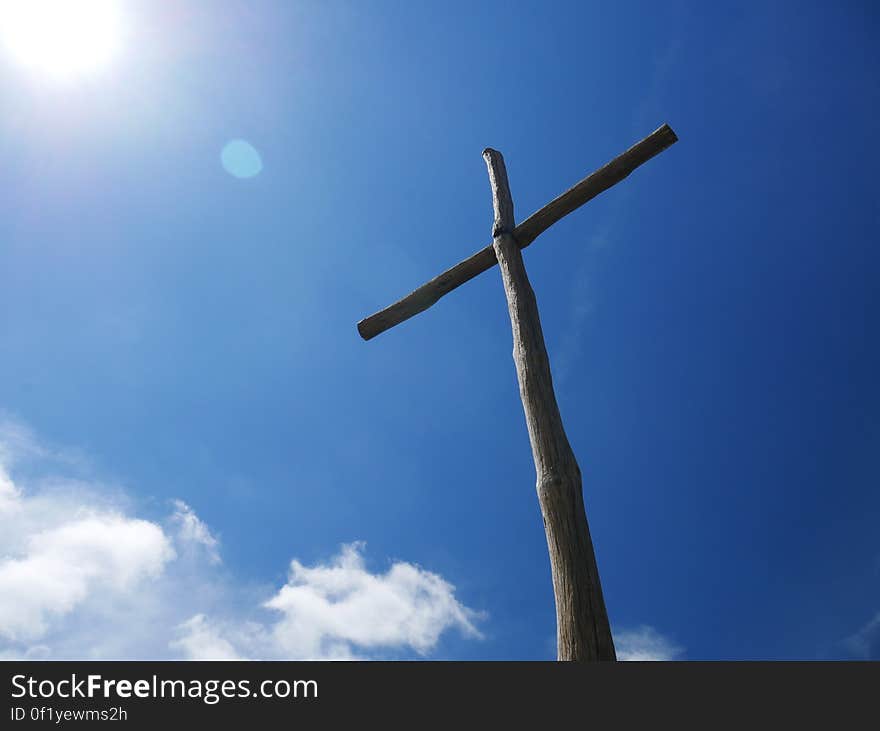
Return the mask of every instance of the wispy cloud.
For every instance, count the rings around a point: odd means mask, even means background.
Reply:
[[[557,343],[553,344],[552,354],[555,378],[561,389],[566,386],[570,373],[580,357],[588,321],[596,307],[593,282],[601,262],[596,254],[616,244],[626,230],[633,194],[631,186],[624,185],[616,188],[604,214],[575,261],[568,320]],[[633,114],[630,135],[631,140],[640,138],[665,121],[668,111],[663,102],[674,70],[682,55],[682,39],[680,35],[673,38],[656,54],[645,93]],[[679,16],[683,14],[682,6],[676,6],[673,11]]]
[[[843,645],[845,649],[852,657],[866,660],[880,658],[880,612],[879,612],[854,634],[844,640]]]
[[[362,542],[343,545],[336,556],[310,567],[293,559],[286,583],[280,587],[258,587],[236,580],[222,565],[220,540],[187,503],[175,499],[166,518],[152,520],[138,514],[133,497],[90,480],[46,476],[50,467],[73,469],[62,451],[46,448],[23,426],[9,421],[0,423],[0,657],[75,658],[342,658],[431,653],[445,631],[454,629],[470,637],[480,637],[477,626],[481,616],[456,599],[454,586],[438,575],[406,561],[394,561],[384,573],[368,570]]]
[[[174,507],[174,511],[171,516],[171,522],[177,526],[179,537],[184,543],[199,547],[204,550],[207,558],[211,563],[216,564],[221,562],[219,550],[219,541],[206,525],[186,503],[176,498],[172,503]]]
[[[652,627],[644,625],[632,630],[623,631],[614,635],[618,659],[626,661],[668,661],[680,659],[684,656],[684,648],[679,646]]]

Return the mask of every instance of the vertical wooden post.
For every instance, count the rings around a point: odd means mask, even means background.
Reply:
[[[483,153],[488,169],[494,207],[493,248],[501,271],[513,333],[513,353],[537,477],[537,489],[548,545],[556,604],[558,660],[617,660],[614,647],[583,502],[581,474],[564,430],[555,395],[535,297],[527,276],[520,248],[513,235],[515,227],[513,203],[502,154],[487,148]]]

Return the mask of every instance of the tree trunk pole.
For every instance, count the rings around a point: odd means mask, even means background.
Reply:
[[[548,545],[556,604],[558,659],[570,661],[617,660],[584,507],[580,471],[564,430],[553,388],[549,362],[542,333],[535,296],[527,276],[519,245],[513,235],[515,229],[513,203],[502,154],[487,148],[483,153],[488,169],[494,207],[493,247],[502,275],[513,334],[513,354],[537,476],[537,489]]]

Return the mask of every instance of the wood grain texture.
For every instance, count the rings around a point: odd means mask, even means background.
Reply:
[[[493,226],[493,250],[501,271],[513,334],[513,354],[537,477],[537,489],[549,551],[556,606],[558,659],[572,661],[616,660],[616,656],[583,502],[581,474],[564,430],[556,399],[535,296],[528,279],[514,227],[514,210],[502,154],[488,148],[483,154],[488,170],[495,214]]]
[[[650,135],[635,144],[620,155],[582,180],[525,220],[511,232],[520,248],[524,248],[533,242],[536,237],[566,215],[622,180],[638,167],[676,142],[678,138],[670,127],[664,124]],[[386,308],[360,321],[357,326],[360,335],[367,340],[429,308],[443,296],[498,263],[494,245],[489,245],[418,288],[405,297]]]

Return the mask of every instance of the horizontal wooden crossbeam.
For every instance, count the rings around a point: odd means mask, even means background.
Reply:
[[[623,153],[579,182],[528,218],[515,228],[513,235],[521,249],[532,243],[537,236],[568,214],[625,178],[638,167],[676,142],[678,138],[668,125],[664,124],[650,135],[635,144]],[[418,288],[400,300],[359,322],[357,328],[363,339],[368,340],[427,309],[452,290],[497,264],[495,252],[491,244],[474,254]]]

